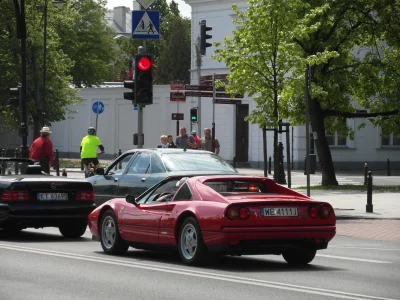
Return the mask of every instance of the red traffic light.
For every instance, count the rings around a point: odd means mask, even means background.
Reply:
[[[142,71],[146,71],[150,69],[152,65],[152,61],[148,58],[146,57],[144,57],[140,59],[138,63],[138,68]]]

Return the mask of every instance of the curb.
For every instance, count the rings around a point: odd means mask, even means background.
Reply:
[[[343,216],[345,215],[340,216],[336,215],[336,220],[400,220],[400,218],[393,217],[393,218],[378,217],[364,216],[357,215],[355,216]]]

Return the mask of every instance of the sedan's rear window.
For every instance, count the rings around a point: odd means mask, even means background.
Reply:
[[[219,193],[223,195],[234,193],[267,193],[266,189],[263,183],[255,181],[231,180],[224,180],[222,181],[206,181],[204,184]]]
[[[186,153],[173,153],[163,154],[162,158],[168,171],[207,171],[232,172],[237,172],[234,168],[224,160],[218,156],[210,153]]]

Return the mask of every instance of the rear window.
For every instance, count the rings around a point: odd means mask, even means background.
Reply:
[[[205,171],[236,172],[234,168],[224,160],[218,156],[213,154],[207,153],[172,153],[170,154],[163,154],[162,158],[168,171]]]
[[[236,194],[249,193],[266,193],[267,191],[264,184],[261,182],[254,181],[232,180],[227,181],[225,180],[223,181],[206,181],[204,184],[222,195]]]

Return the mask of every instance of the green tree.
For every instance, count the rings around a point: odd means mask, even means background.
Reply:
[[[330,149],[326,135],[327,130],[347,135],[353,138],[354,133],[346,126],[342,126],[347,118],[365,118],[384,117],[391,125],[398,117],[398,107],[392,99],[398,99],[398,90],[393,94],[393,83],[397,80],[394,72],[389,72],[388,60],[393,60],[387,54],[397,50],[395,45],[389,47],[385,38],[387,24],[380,19],[381,13],[396,1],[382,1],[376,0],[350,1],[340,0],[328,2],[320,0],[301,2],[294,8],[298,15],[295,29],[287,34],[297,43],[298,49],[292,55],[299,58],[290,81],[286,87],[282,97],[284,112],[296,124],[304,124],[304,72],[306,64],[310,64],[310,71],[311,91],[309,97],[309,108],[312,131],[318,133],[315,142],[322,174],[322,185],[338,185],[336,177]],[[370,111],[366,113],[357,113],[354,106],[355,102]]]
[[[214,58],[225,63],[229,71],[229,83],[226,87],[228,93],[235,94],[242,94],[246,93],[253,98],[257,106],[246,119],[252,123],[259,124],[260,128],[277,128],[277,122],[281,118],[279,97],[288,79],[284,77],[290,70],[293,63],[290,50],[294,46],[293,42],[288,40],[285,33],[292,30],[292,16],[290,8],[294,1],[267,0],[248,0],[249,6],[247,10],[243,12],[234,4],[232,8],[237,17],[233,23],[239,28],[233,31],[233,37],[226,37],[223,46],[216,50]],[[278,179],[279,170],[278,157],[278,132],[274,129],[274,178]],[[264,157],[266,157],[266,145],[264,141]],[[215,45],[221,46],[220,42]]]

